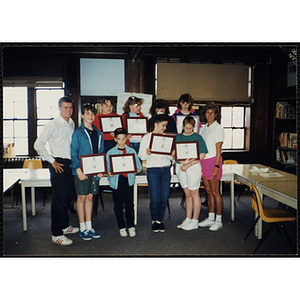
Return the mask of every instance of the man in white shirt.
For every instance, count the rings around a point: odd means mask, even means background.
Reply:
[[[78,232],[80,228],[74,228],[69,225],[69,220],[68,209],[74,193],[74,185],[72,173],[70,166],[71,162],[70,149],[71,138],[75,128],[74,122],[71,118],[73,111],[73,100],[69,97],[61,97],[58,103],[60,115],[46,124],[38,139],[34,142],[34,147],[43,160],[49,161],[49,166],[52,189],[51,220],[52,242],[61,245],[69,245],[73,243],[72,240],[68,239],[64,234],[72,234]],[[49,142],[50,154],[46,148],[46,143]]]

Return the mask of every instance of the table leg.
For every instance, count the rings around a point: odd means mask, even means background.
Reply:
[[[231,219],[233,222],[235,217],[234,215],[235,211],[233,210],[235,210],[234,205],[234,195],[235,197],[234,192],[234,173],[231,177],[230,195],[231,205]]]
[[[134,198],[133,196],[134,200],[133,198],[134,204],[134,224],[137,225],[137,205],[138,189],[138,185],[135,181],[134,186],[134,192],[133,190]]]
[[[35,216],[36,214],[35,199],[35,188],[33,187],[31,187],[31,195],[32,211],[32,216]]]
[[[22,201],[22,207],[23,223],[23,230],[26,231],[27,231],[27,223],[26,206],[26,197],[25,188],[22,183],[21,185],[21,189]]]
[[[262,219],[260,218],[255,227],[255,235],[257,238],[258,239],[262,239]],[[263,196],[258,189],[258,192],[260,196],[262,204],[263,204]],[[255,218],[257,217],[257,213],[255,213]]]

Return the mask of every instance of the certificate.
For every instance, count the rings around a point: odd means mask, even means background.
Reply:
[[[128,117],[127,119],[126,117],[127,128],[127,132],[128,134],[137,135],[142,135],[146,133],[147,133],[148,126],[147,122],[147,117]]]
[[[124,126],[122,124],[122,120],[121,116],[99,116],[100,131],[103,133],[108,133],[112,132],[116,129]]]
[[[149,147],[151,151],[151,153],[155,154],[170,155],[171,155],[174,146],[176,135],[172,134],[158,134],[152,133]]]
[[[80,158],[80,166],[83,173],[88,176],[94,176],[100,173],[107,173],[106,158],[105,153],[99,153],[97,154],[86,155],[82,155],[78,158]]]
[[[181,115],[177,115],[176,118],[176,124],[177,132],[178,134],[182,133],[183,125],[183,120],[188,116]],[[189,116],[194,118],[195,122],[194,132],[197,133],[199,133],[199,117],[198,115],[196,116],[189,115]]]
[[[188,141],[184,142],[176,142],[175,145],[175,160],[181,162],[179,161],[184,161],[188,158],[194,158],[198,160],[200,159],[199,154],[199,146],[198,141]]]
[[[125,154],[111,155],[109,156],[111,169],[111,173],[112,175],[116,175],[132,173],[137,173],[137,168],[135,159],[135,155],[132,153],[130,154]]]

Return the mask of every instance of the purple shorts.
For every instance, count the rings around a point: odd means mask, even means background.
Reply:
[[[202,168],[202,177],[206,177],[206,179],[211,180],[213,179],[212,174],[215,167],[215,163],[216,157],[211,157],[213,158],[204,159],[200,161]],[[222,176],[222,156],[219,164],[220,166],[218,174],[216,178],[216,179],[220,180]]]

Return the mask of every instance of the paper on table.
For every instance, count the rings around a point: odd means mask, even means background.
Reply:
[[[283,177],[285,176],[280,174],[276,172],[274,173],[260,173],[260,176],[267,177]]]
[[[251,172],[264,173],[265,173],[269,171],[269,168],[258,168],[254,166],[253,165],[252,169],[248,170]]]

